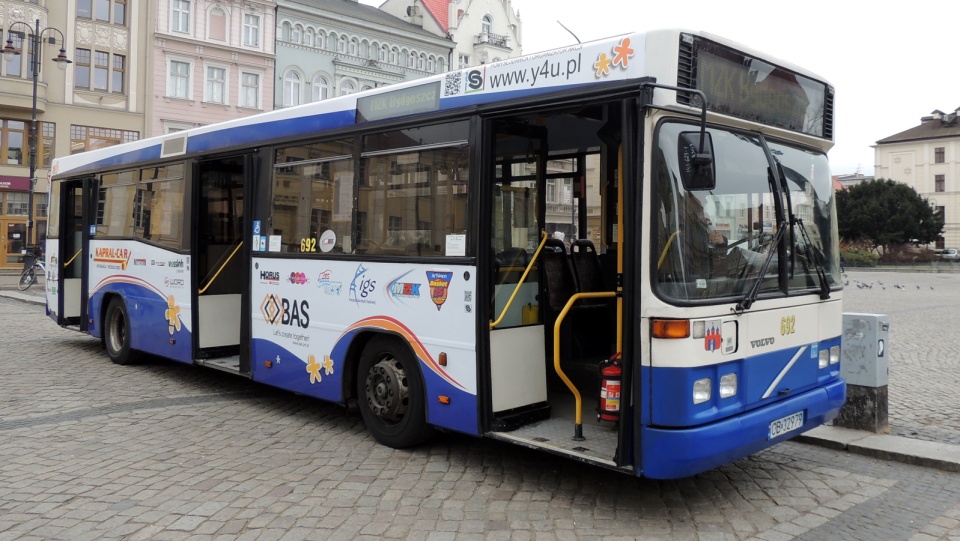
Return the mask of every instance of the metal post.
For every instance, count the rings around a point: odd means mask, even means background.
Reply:
[[[30,64],[32,80],[32,99],[31,118],[29,134],[29,171],[28,216],[26,245],[31,248],[36,245],[34,237],[34,207],[35,199],[34,194],[37,181],[36,175],[38,155],[39,137],[37,126],[37,110],[39,73],[41,69],[42,40],[44,34],[48,32],[59,34],[61,45],[60,51],[57,57],[53,59],[61,69],[73,62],[66,57],[64,34],[58,30],[51,27],[40,29],[40,18],[35,20],[35,24],[32,34],[28,24],[22,21],[14,21],[8,28],[8,36],[16,26],[23,25],[30,39],[21,41],[27,43],[29,47],[28,52],[33,54]],[[22,44],[19,49],[14,47],[12,37],[8,37],[6,44],[3,50],[3,57],[9,60],[14,56],[22,54]],[[51,37],[50,43],[55,44],[55,38]]]
[[[33,235],[34,221],[34,192],[36,183],[37,155],[38,138],[37,129],[38,78],[40,69],[40,19],[35,20],[35,31],[31,39],[31,48],[33,52],[33,59],[31,63],[32,77],[32,102],[29,153],[29,181],[28,204],[27,245],[35,244]]]

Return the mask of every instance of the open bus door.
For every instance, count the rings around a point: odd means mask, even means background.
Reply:
[[[256,160],[252,154],[199,161],[195,164],[194,171],[197,217],[192,253],[194,289],[195,358],[197,363],[233,373],[250,375],[249,356],[241,345],[248,313],[249,276],[249,249],[244,247],[245,190],[252,184]]]
[[[59,220],[59,230],[54,245],[56,260],[51,262],[51,270],[56,273],[47,288],[47,303],[51,316],[60,326],[73,327],[81,331],[88,331],[87,309],[88,305],[89,285],[86,278],[89,271],[89,235],[85,234],[93,223],[94,202],[89,198],[84,199],[84,194],[95,194],[95,177],[86,177],[55,182],[52,197],[58,198]]]
[[[490,278],[489,403],[485,425],[491,437],[547,450],[611,468],[630,469],[635,464],[625,443],[632,417],[626,409],[629,399],[613,389],[629,390],[629,384],[622,384],[621,369],[625,362],[611,360],[619,350],[618,255],[619,209],[622,166],[618,165],[623,108],[620,100],[603,103],[566,103],[557,107],[486,121],[485,130],[484,183],[491,251],[487,272]],[[599,407],[614,408],[600,416]]]
[[[544,177],[547,149],[546,131],[543,127],[509,120],[489,121],[487,136],[492,145],[484,145],[493,149],[488,169],[492,177],[491,237],[492,255],[492,317],[495,321],[490,330],[491,402],[495,429],[510,429],[529,420],[548,416],[544,327],[539,306],[540,288],[539,272],[524,273],[541,239]]]

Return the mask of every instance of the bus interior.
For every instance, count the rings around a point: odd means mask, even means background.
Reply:
[[[609,466],[617,465],[619,422],[599,419],[600,364],[618,352],[617,251],[618,178],[622,103],[608,102],[493,118],[488,123],[490,198],[490,242],[492,262],[491,327],[490,335],[492,436]],[[575,293],[602,293],[607,296],[574,300],[561,320],[564,309]],[[558,346],[560,371],[556,370],[554,353]]]

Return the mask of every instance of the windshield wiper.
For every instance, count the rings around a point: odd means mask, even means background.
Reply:
[[[813,265],[817,275],[820,286],[820,299],[825,300],[830,298],[830,288],[827,282],[826,274],[823,266],[810,240],[804,225],[802,219],[798,218],[794,218],[795,223],[801,234],[801,236],[806,247],[806,251]]]
[[[769,245],[768,251],[757,278],[751,288],[744,297],[739,301],[734,309],[735,314],[739,315],[750,308],[755,301],[767,272],[770,263],[777,252],[786,227],[786,223],[780,222],[777,227],[777,231],[773,239]]]

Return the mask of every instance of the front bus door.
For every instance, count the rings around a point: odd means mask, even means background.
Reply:
[[[195,343],[197,363],[234,373],[250,374],[246,352],[240,347],[246,302],[248,264],[246,265],[248,249],[243,248],[245,189],[254,170],[254,156],[233,156],[199,162],[194,169],[194,182],[198,183],[197,218],[192,254],[194,263],[195,303]]]
[[[47,303],[51,310],[51,316],[62,326],[76,326],[82,331],[88,330],[87,311],[89,285],[86,280],[88,273],[89,258],[85,255],[89,250],[89,235],[84,234],[93,222],[92,218],[95,202],[90,200],[84,200],[84,192],[91,194],[91,200],[95,192],[95,178],[89,177],[81,179],[72,179],[53,183],[53,197],[58,199],[58,216],[59,220],[56,260],[51,260],[48,273],[56,272],[51,284],[47,284]]]
[[[547,400],[544,328],[539,309],[539,272],[530,270],[522,285],[518,283],[541,239],[542,219],[542,190],[546,150],[546,131],[541,127],[508,120],[490,121],[487,137],[493,144],[488,169],[492,177],[491,239],[492,253],[492,320],[499,320],[490,332],[491,400],[494,428],[510,430],[532,418],[549,416]],[[508,308],[507,303],[512,295],[514,299]]]
[[[622,105],[621,101],[566,103],[555,108],[487,121],[484,169],[490,240],[490,318],[493,323],[489,336],[491,437],[548,449],[612,468],[629,468],[630,460],[621,448],[623,439],[616,415],[607,413],[601,418],[600,368],[618,349],[616,288],[618,269],[617,185]],[[611,386],[609,406],[614,408],[620,400]],[[519,287],[520,277],[528,267],[531,271]],[[513,303],[505,308],[512,294]]]

